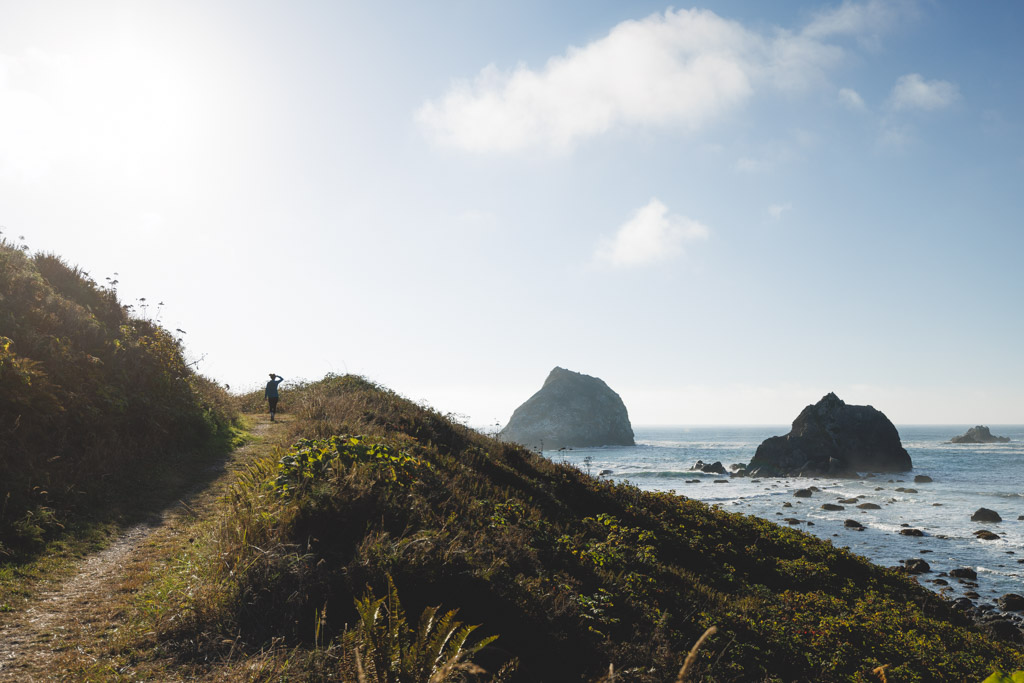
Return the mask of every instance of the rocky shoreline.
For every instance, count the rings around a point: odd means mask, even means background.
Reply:
[[[993,602],[980,601],[981,595],[974,590],[980,587],[978,572],[974,568],[961,566],[935,572],[927,559],[913,556],[889,568],[911,576],[919,582],[932,584],[938,594],[948,601],[950,605],[977,625],[998,638],[1019,645],[1024,644],[1024,595],[1008,591]],[[876,503],[861,503],[862,495],[846,498],[838,498],[835,503],[827,502],[821,504],[820,509],[828,511],[844,511],[848,505],[863,511],[881,508]],[[980,507],[971,517],[972,521],[983,523],[1001,523],[1002,519],[998,512]],[[793,489],[792,497],[805,500],[826,492],[817,486],[813,486]],[[1000,535],[988,529],[978,529],[973,534],[981,541],[1000,540]],[[903,536],[924,537],[930,534],[904,523],[899,532]],[[848,519],[843,523],[846,530],[863,531],[867,528],[860,520]],[[814,521],[785,516],[782,521],[794,526],[801,525],[814,526]],[[953,598],[946,595],[950,590],[951,582],[966,590],[962,596]],[[918,493],[914,488],[896,487],[895,492]],[[782,507],[793,510],[793,503],[785,500]],[[931,549],[920,549],[920,555],[933,553]],[[1018,563],[1024,564],[1024,559],[1017,559]],[[902,483],[891,479],[889,483]],[[781,517],[787,513],[776,512]],[[945,538],[941,534],[934,538]]]
[[[974,590],[980,587],[978,572],[970,567],[959,566],[935,571],[927,560],[920,556],[902,560],[889,568],[913,577],[918,582],[932,584],[936,592],[978,626],[1001,639],[1019,645],[1024,644],[1024,595],[1008,591],[994,601],[979,601],[982,597]],[[805,487],[794,487],[791,496],[799,500],[781,502],[785,512],[776,512],[781,522],[791,526],[816,526],[814,521],[793,516],[794,507],[828,495],[827,490],[811,484]],[[812,503],[819,509],[831,512],[858,510],[862,515],[882,508],[878,503],[864,501],[865,494],[847,497],[837,496],[835,502]],[[719,461],[708,463],[698,460],[690,470],[713,474],[728,474],[732,477],[752,477],[746,465],[739,463],[730,465],[729,470]],[[981,507],[970,516],[971,521],[987,524],[1000,524],[1004,519],[997,511]],[[904,523],[898,532],[901,536],[946,538],[942,535],[930,534]],[[988,529],[982,528],[972,532],[979,541],[1000,540],[1000,535]],[[853,531],[864,531],[869,527],[857,519],[846,519],[843,528]],[[894,493],[917,494],[919,489],[903,486],[897,486],[892,489]],[[934,482],[931,476],[919,474],[913,478],[914,484],[926,484]],[[963,596],[953,598],[947,595],[954,584],[965,590]],[[857,476],[865,480],[879,477],[876,472]],[[904,484],[904,480],[890,479],[885,483]],[[920,555],[932,553],[931,549],[920,549]],[[886,504],[897,503],[896,498],[889,498]],[[700,478],[685,483],[701,483]],[[874,489],[881,492],[885,487],[879,486]],[[1017,521],[1024,521],[1024,515],[1020,515]],[[820,481],[820,477],[813,477],[812,481]],[[1024,559],[1017,559],[1018,563],[1024,564]],[[714,480],[718,483],[728,480]]]

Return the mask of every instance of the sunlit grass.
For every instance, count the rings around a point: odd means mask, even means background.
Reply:
[[[195,558],[178,575],[177,593],[192,596],[186,606],[165,608],[157,638],[166,643],[188,643],[191,654],[231,672],[253,657],[274,677],[359,680],[351,634],[360,620],[359,601],[367,590],[385,596],[391,584],[414,615],[427,608],[458,609],[460,618],[499,638],[473,655],[474,664],[494,674],[506,662],[519,661],[511,680],[587,680],[654,681],[676,680],[694,643],[715,626],[687,665],[686,680],[878,680],[873,671],[883,666],[889,681],[982,679],[997,665],[1011,670],[1024,662],[1019,651],[979,634],[937,597],[911,580],[801,532],[664,493],[650,493],[592,478],[576,469],[496,441],[358,377],[329,377],[283,394],[290,422],[276,426],[280,444],[264,443],[225,498],[220,520],[207,527],[205,561]],[[365,443],[383,444],[382,457],[346,455],[346,448]],[[393,469],[398,454],[425,465],[409,478]]]

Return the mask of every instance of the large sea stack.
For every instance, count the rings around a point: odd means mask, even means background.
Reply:
[[[952,438],[950,443],[966,443],[970,444],[989,443],[1006,443],[1010,441],[1009,437],[996,436],[991,433],[989,427],[980,425],[968,429],[966,433]]]
[[[751,476],[818,476],[855,477],[859,471],[898,472],[910,470],[913,466],[909,454],[902,446],[897,429],[884,414],[870,406],[847,405],[833,393],[829,393],[817,403],[806,407],[793,422],[791,431],[787,435],[768,438],[759,446],[749,466]]]
[[[549,450],[562,448],[591,447],[610,445],[634,445],[634,436],[626,408],[621,398],[600,379],[555,366],[545,381],[541,389],[515,410],[507,425],[499,434],[499,438],[531,448]]]

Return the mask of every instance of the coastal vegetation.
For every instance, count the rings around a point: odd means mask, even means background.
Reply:
[[[26,248],[0,238],[0,516],[0,561],[17,565],[35,556],[44,546],[70,529],[82,535],[90,522],[117,518],[142,498],[152,498],[160,474],[189,459],[207,457],[212,450],[230,445],[233,415],[227,392],[194,371],[184,358],[181,339],[118,301],[115,282],[100,287],[87,273],[52,254],[29,255]]]
[[[1012,671],[1024,664],[1021,652],[976,630],[944,600],[906,576],[796,530],[725,511],[669,493],[654,493],[592,477],[573,467],[490,438],[357,376],[332,376],[293,388],[286,397],[289,413],[281,445],[250,464],[228,495],[219,519],[181,560],[188,568],[152,619],[160,641],[180,655],[227,666],[243,652],[273,660],[275,675],[343,680],[427,680],[401,676],[389,668],[423,650],[430,633],[393,627],[388,657],[379,657],[376,619],[456,613],[459,621],[479,627],[465,638],[457,662],[473,666],[478,680],[568,681],[574,680],[674,681],[691,646],[715,626],[687,670],[691,680],[886,680],[891,681],[980,680],[997,668]]]

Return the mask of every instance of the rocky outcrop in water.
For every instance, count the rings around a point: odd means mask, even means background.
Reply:
[[[698,460],[690,470],[698,470],[707,473],[726,474],[727,472],[721,462],[717,461],[713,463],[704,463],[702,460]]]
[[[548,450],[563,448],[591,447],[611,445],[635,446],[633,433],[626,408],[619,395],[598,378],[557,367],[550,372],[541,389],[515,410],[507,425],[498,435],[502,440],[518,443],[529,448]]]
[[[970,444],[993,443],[1006,443],[1010,441],[1010,437],[1005,437],[992,435],[989,427],[980,425],[969,429],[962,435],[956,436],[951,439],[951,443],[965,443]]]
[[[859,471],[900,472],[912,469],[911,457],[902,446],[897,429],[884,414],[870,406],[847,405],[833,393],[829,393],[817,403],[806,407],[794,421],[790,432],[784,436],[770,437],[759,446],[749,466],[750,476],[813,476],[856,477]]]
[[[1007,593],[998,599],[997,603],[1002,610],[1007,611],[1024,611],[1024,596],[1014,593]]]
[[[995,511],[987,508],[981,507],[972,514],[971,521],[994,523],[1002,522],[1001,516]]]

